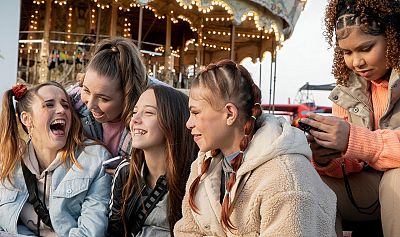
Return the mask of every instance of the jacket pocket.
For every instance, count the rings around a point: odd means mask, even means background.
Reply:
[[[55,190],[52,195],[55,200],[61,211],[72,216],[74,218],[78,218],[81,212],[82,206],[88,191],[90,182],[90,179],[85,177],[78,177],[76,178],[62,181]]]
[[[12,190],[4,188],[0,188],[0,206],[2,206],[6,204],[14,202],[16,200],[18,193],[18,191],[14,190]]]
[[[52,193],[54,197],[67,198],[71,198],[78,195],[79,194],[88,190],[89,186],[90,178],[86,177],[81,177],[83,178],[77,178],[69,180],[62,181],[58,186],[56,190]]]

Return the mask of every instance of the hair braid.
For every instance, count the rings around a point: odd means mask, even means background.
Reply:
[[[233,169],[232,175],[230,175],[226,188],[226,193],[224,197],[222,205],[221,218],[222,224],[224,228],[233,229],[235,230],[236,228],[231,221],[229,217],[230,215],[230,193],[232,188],[236,181],[236,172],[240,167],[242,163],[244,156],[244,152],[247,148],[255,132],[255,124],[256,120],[262,113],[260,104],[261,100],[261,93],[260,89],[256,86],[250,76],[245,75],[247,71],[242,65],[237,65],[237,67],[243,76],[244,83],[251,84],[251,98],[249,102],[252,105],[251,110],[251,114],[245,123],[244,128],[245,135],[242,139],[240,143],[240,151],[238,155],[233,159],[231,164]]]

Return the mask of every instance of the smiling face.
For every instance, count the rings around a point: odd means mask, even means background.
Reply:
[[[37,94],[34,98],[32,104],[32,112],[27,112],[25,111],[21,113],[21,119],[25,126],[31,131],[32,143],[39,148],[47,148],[53,150],[59,150],[65,146],[71,126],[71,110],[67,96],[62,89],[51,85],[41,87],[37,92]]]
[[[83,83],[81,94],[81,99],[87,106],[93,115],[96,120],[101,123],[112,122],[120,120],[123,109],[123,93],[121,88],[119,82],[100,75],[94,71],[89,69],[86,73]]]
[[[145,151],[149,149],[160,149],[162,152],[165,148],[165,141],[164,134],[159,125],[157,104],[155,94],[153,90],[149,89],[144,92],[140,97],[134,108],[133,115],[130,122],[130,127],[132,138],[132,147],[144,150]]]
[[[220,149],[224,152],[226,150],[230,150],[233,143],[232,129],[227,126],[227,116],[223,108],[219,109],[214,108],[204,97],[205,90],[200,88],[192,88],[190,92],[189,101],[190,116],[186,124],[186,128],[190,129],[196,143],[201,151],[205,152],[216,149]],[[229,151],[224,153],[229,154]]]
[[[353,26],[349,35],[345,38],[338,40],[338,44],[340,48],[344,54],[344,59],[347,67],[355,73],[360,76],[369,81],[372,81],[383,78],[388,71],[386,67],[386,50],[387,44],[385,39],[383,35],[373,35],[365,33],[361,30],[359,26]]]

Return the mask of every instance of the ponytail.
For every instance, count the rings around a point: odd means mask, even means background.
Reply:
[[[16,95],[12,89],[6,91],[3,96],[2,103],[2,109],[0,117],[0,147],[1,151],[0,156],[0,182],[4,182],[7,179],[11,184],[11,177],[17,163],[21,160],[25,150],[25,144],[23,140],[20,136],[18,128],[17,116],[17,112],[14,107],[13,102],[13,96],[16,100],[22,98],[20,93]]]

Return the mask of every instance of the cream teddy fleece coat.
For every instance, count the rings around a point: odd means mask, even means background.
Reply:
[[[322,181],[310,162],[311,152],[303,132],[293,127],[284,119],[265,114],[256,120],[262,125],[255,134],[244,155],[244,160],[237,172],[237,179],[230,194],[231,212],[230,219],[237,230],[226,231],[222,228],[220,219],[221,213],[220,192],[222,165],[222,154],[212,158],[210,152],[204,153],[200,152],[197,160],[193,162],[189,179],[187,183],[186,192],[183,202],[183,218],[176,223],[174,233],[176,237],[205,236],[296,236],[313,236],[317,237],[330,236],[335,236],[336,196]],[[195,202],[200,211],[198,214],[190,208],[188,201],[189,188],[193,181],[201,173],[201,165],[205,159],[213,159],[207,173],[202,176],[195,198]]]

